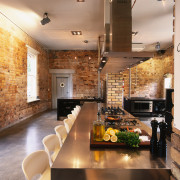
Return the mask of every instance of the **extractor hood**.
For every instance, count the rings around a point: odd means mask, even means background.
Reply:
[[[126,68],[143,60],[143,61],[153,57],[153,53],[145,52],[132,52],[132,15],[131,0],[104,0],[104,26],[105,28],[104,43],[101,50],[101,54],[103,57],[107,57],[108,60],[104,67],[102,71],[104,73],[119,72]]]

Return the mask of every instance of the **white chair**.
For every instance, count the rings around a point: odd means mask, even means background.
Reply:
[[[73,122],[73,124],[76,119],[76,117],[72,114],[68,114],[67,116],[69,120],[70,118]]]
[[[78,114],[76,110],[71,111],[71,112],[74,116],[76,120]]]
[[[49,162],[48,155],[44,150],[41,150],[34,152],[29,155],[23,160],[22,165],[22,169],[27,180],[30,180],[37,175],[41,175],[40,180],[50,180],[51,176]]]
[[[67,131],[67,133],[69,133],[71,128],[73,124],[73,121],[70,119],[64,119],[63,122],[64,120],[64,124]]]
[[[77,111],[78,115],[81,109],[81,107],[80,106],[76,106],[75,109]]]
[[[80,111],[79,108],[77,108],[77,107],[73,109],[76,111],[77,115],[78,115]]]
[[[80,112],[81,108],[79,105],[76,105],[76,107]]]
[[[58,125],[60,126],[56,126],[55,129],[56,135],[57,135],[59,139],[60,144],[61,148],[67,136],[67,132],[65,126],[63,125]]]
[[[58,153],[59,153],[61,146],[60,148],[60,144],[58,136],[54,134],[50,134],[50,135],[45,136],[42,141],[42,142],[44,146],[45,150],[47,153],[49,157],[50,163],[51,166],[52,164],[56,158]]]

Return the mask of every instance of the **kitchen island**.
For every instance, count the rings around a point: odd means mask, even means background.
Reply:
[[[153,180],[157,179],[168,180],[170,176],[170,167],[171,163],[170,152],[170,143],[168,143],[167,152],[167,157],[163,158],[153,157],[150,153],[149,148],[138,149],[120,148],[112,148],[90,149],[90,132],[92,128],[92,122],[96,119],[97,109],[97,103],[87,102],[83,106],[68,136],[56,159],[51,168],[51,180],[65,180],[69,179],[80,180],[111,180],[126,179],[124,180],[139,179]],[[151,129],[139,121],[141,124],[141,129],[145,130],[151,135]],[[126,111],[126,116],[132,116],[128,115]]]

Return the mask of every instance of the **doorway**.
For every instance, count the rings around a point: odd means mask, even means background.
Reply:
[[[52,73],[52,109],[57,109],[57,99],[60,98],[66,98],[73,97],[73,84],[72,75],[74,72],[73,70],[63,69],[64,70],[58,69],[52,69],[51,68],[50,73]]]
[[[70,97],[69,92],[69,77],[56,77],[56,91],[57,99],[59,98]]]

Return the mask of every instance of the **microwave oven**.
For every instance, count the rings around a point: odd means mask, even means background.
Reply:
[[[131,112],[139,113],[150,112],[150,113],[153,112],[153,101],[131,101]]]

